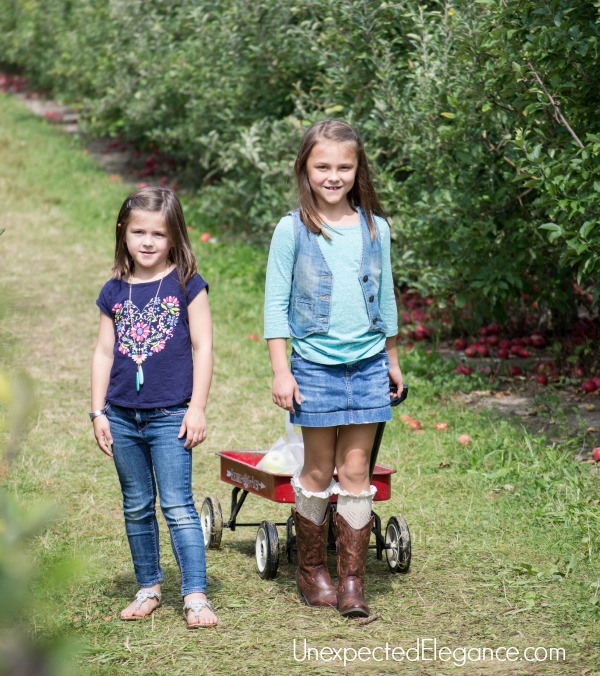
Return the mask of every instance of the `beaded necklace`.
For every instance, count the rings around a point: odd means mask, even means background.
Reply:
[[[166,275],[169,268],[167,266],[160,279],[157,291],[153,301],[152,313],[149,325],[150,330],[147,336],[152,337],[152,328],[155,318],[157,299],[160,303],[160,291],[163,279]],[[138,365],[136,373],[136,392],[139,392],[144,383],[144,375],[141,361]],[[129,313],[130,319],[133,325],[133,316],[132,309],[133,305],[132,300],[132,282],[130,276],[129,285]],[[146,337],[142,346],[140,351],[145,352],[148,340],[148,337]]]

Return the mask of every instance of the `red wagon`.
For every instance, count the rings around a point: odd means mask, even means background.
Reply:
[[[258,574],[264,579],[274,579],[279,565],[279,538],[277,526],[286,526],[286,554],[289,562],[295,562],[295,540],[293,520],[291,515],[286,522],[280,523],[264,520],[258,523],[238,523],[237,517],[249,493],[278,503],[294,503],[295,498],[290,474],[265,471],[256,467],[266,453],[257,451],[219,451],[221,480],[232,485],[231,512],[229,520],[224,524],[219,499],[210,496],[204,500],[200,514],[206,548],[220,548],[223,529],[227,528],[233,531],[238,527],[258,527],[255,545]],[[374,522],[372,532],[375,537],[375,548],[378,560],[382,560],[384,551],[390,571],[396,573],[408,573],[411,557],[410,531],[404,518],[399,514],[390,518],[383,534],[380,519],[373,510]],[[379,423],[377,429],[372,451],[370,472],[371,484],[378,488],[373,501],[384,501],[391,498],[391,476],[396,470],[377,464],[377,457],[386,423]],[[329,528],[329,549],[335,549],[333,518],[337,496],[332,494]],[[392,399],[392,406],[398,405],[405,399],[408,389],[406,385],[400,397]]]

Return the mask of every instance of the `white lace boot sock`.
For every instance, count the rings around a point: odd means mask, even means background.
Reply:
[[[301,468],[299,468],[294,474],[291,481],[295,494],[295,503],[297,512],[317,525],[322,525],[330,495],[335,482],[332,481],[329,487],[323,491],[317,492],[309,491],[302,486],[299,479]]]
[[[353,494],[340,488],[338,483],[338,486],[333,492],[338,494],[337,511],[353,529],[358,530],[362,529],[371,519],[372,505],[373,497],[377,490],[375,486],[370,486],[369,490],[365,490],[358,494]]]

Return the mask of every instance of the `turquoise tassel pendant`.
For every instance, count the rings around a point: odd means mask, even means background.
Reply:
[[[142,366],[143,365],[139,364],[138,367],[136,374],[136,392],[140,392],[140,388],[144,383],[144,376]]]

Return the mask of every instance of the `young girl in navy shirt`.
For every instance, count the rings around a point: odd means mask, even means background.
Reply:
[[[216,625],[217,618],[205,594],[207,586],[204,539],[192,492],[192,448],[203,442],[207,434],[205,411],[213,370],[212,327],[207,283],[198,273],[179,199],[169,188],[146,188],[136,190],[125,200],[118,215],[113,276],[104,286],[96,303],[100,309],[99,333],[92,364],[91,418],[98,447],[107,455],[113,458],[122,489],[125,524],[139,590],[133,602],[120,613],[121,620],[139,620],[147,617],[160,605],[163,574],[160,563],[158,524],[154,507],[157,494],[170,532],[172,548],[180,570],[184,617],[189,629]]]
[[[374,189],[361,139],[351,127],[335,119],[315,123],[305,134],[295,164],[300,207],[283,218],[275,228],[270,249],[265,292],[265,331],[273,372],[272,396],[274,403],[290,412],[292,422],[302,427],[305,450],[304,466],[292,479],[296,497],[294,516],[298,554],[297,585],[307,605],[315,607],[336,607],[344,616],[366,616],[370,613],[364,597],[365,559],[373,523],[371,507],[376,488],[370,484],[369,461],[377,423],[391,419],[389,381],[402,391],[402,378],[396,350],[397,319],[390,260],[390,232]],[[338,547],[338,585],[335,589],[325,563],[330,495],[337,494],[337,508],[334,518]],[[287,341],[292,338],[291,370],[287,360]],[[332,480],[336,467],[339,483]]]

